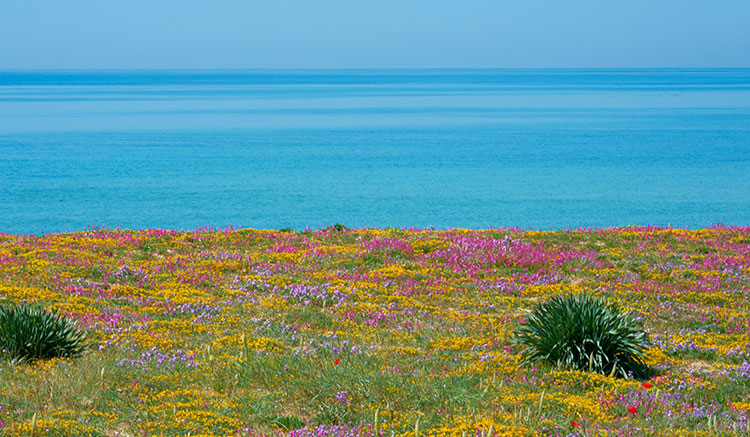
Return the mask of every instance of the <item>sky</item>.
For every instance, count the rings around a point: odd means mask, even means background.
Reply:
[[[452,0],[313,0],[131,0],[124,2],[85,0],[0,0],[0,70],[46,69],[265,68],[543,68],[750,67],[750,0]]]

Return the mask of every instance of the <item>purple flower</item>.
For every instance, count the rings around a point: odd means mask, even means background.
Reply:
[[[340,404],[347,404],[348,406],[347,397],[347,392],[345,391],[341,391],[337,393],[336,399],[339,403]]]

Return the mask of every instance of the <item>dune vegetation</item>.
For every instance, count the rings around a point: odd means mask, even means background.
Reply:
[[[212,229],[181,231],[153,229],[134,231],[101,229],[39,236],[0,234],[0,305],[9,310],[25,303],[75,323],[86,343],[82,353],[50,359],[15,359],[7,348],[0,355],[0,433],[11,435],[173,436],[178,435],[403,436],[574,435],[748,435],[750,396],[750,227],[716,226],[700,230],[648,227],[567,230],[544,232],[515,229],[464,230],[360,229],[333,226],[315,231]],[[534,309],[551,297],[585,294],[616,305],[643,328],[642,342],[645,373],[591,372],[543,361],[525,363],[518,333]]]

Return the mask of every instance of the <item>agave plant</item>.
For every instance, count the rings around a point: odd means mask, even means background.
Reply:
[[[18,306],[6,307],[0,305],[0,351],[14,361],[32,361],[80,355],[86,346],[84,333],[78,329],[75,323],[57,314],[38,307],[22,304]]]
[[[631,376],[639,378],[647,377],[648,369],[644,362],[644,348],[649,339],[641,325],[631,314],[622,312],[616,304],[608,303],[605,299],[585,294],[553,297],[537,306],[527,320],[517,330],[515,334],[517,342],[525,346],[522,355],[522,362],[526,364],[544,362],[574,370],[592,371],[603,374],[627,378]]]

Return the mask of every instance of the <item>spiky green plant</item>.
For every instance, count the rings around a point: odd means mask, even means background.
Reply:
[[[0,306],[0,351],[14,361],[32,361],[48,359],[56,357],[70,357],[80,355],[86,346],[84,333],[78,329],[75,323],[57,314],[38,307],[22,304],[17,306]]]
[[[608,302],[603,298],[585,294],[556,296],[538,305],[526,321],[515,331],[516,341],[525,346],[521,356],[524,364],[544,362],[574,370],[592,371],[603,374],[627,378],[631,375],[638,378],[647,376],[648,369],[644,362],[644,348],[648,338],[641,325],[631,314],[622,312],[616,304]]]

